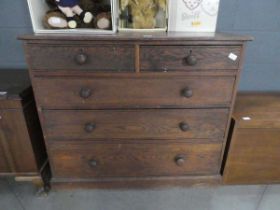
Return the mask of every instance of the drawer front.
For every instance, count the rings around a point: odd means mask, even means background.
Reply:
[[[225,107],[230,106],[235,79],[235,77],[193,77],[184,78],[180,77],[164,78],[143,78],[145,77],[138,78],[134,77],[126,78],[94,78],[90,79],[72,78],[37,78],[34,80],[37,97],[40,106],[54,109],[59,108],[72,109],[76,108],[81,109],[104,108],[160,108],[181,107],[185,108],[196,107]]]
[[[163,176],[206,175],[218,174],[220,166],[220,157],[222,145],[220,144],[157,144],[97,144],[86,142],[82,144],[75,142],[70,142],[64,143],[60,142],[52,145],[50,150],[53,169],[54,177],[59,178],[83,178],[106,177],[128,177],[151,176]]]
[[[228,118],[228,109],[210,109],[170,110],[148,109],[150,110],[127,110],[85,111],[59,111],[51,110],[43,112],[46,135],[48,139],[73,139],[71,140],[86,139],[94,140],[103,139],[176,139],[194,138],[201,139],[208,138],[217,139],[222,139],[224,136],[226,123]]]
[[[129,45],[121,45],[123,46],[115,45],[97,45],[92,47],[80,46],[82,47],[64,46],[44,46],[32,45],[27,47],[27,53],[29,64],[32,70],[79,70],[102,71],[134,71],[135,67],[134,55],[135,53],[134,47]]]
[[[200,70],[219,70],[234,69],[238,69],[241,52],[241,47],[207,47],[199,46],[201,47],[189,46],[160,46],[156,47],[152,46],[142,46],[140,53],[140,58],[141,70],[146,71],[177,71]],[[232,58],[229,57],[231,54]]]

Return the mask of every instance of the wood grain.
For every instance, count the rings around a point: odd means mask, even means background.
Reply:
[[[38,95],[38,101],[41,106],[48,109],[85,109],[108,108],[162,108],[179,107],[183,108],[202,107],[227,107],[231,102],[231,95],[235,80],[235,77],[212,77],[208,76],[202,77],[188,76],[190,77],[175,76],[171,77],[153,76],[144,77],[130,76],[127,78],[121,78],[116,75],[111,75],[111,77],[98,77],[98,75],[92,78],[68,77],[57,77],[37,78],[34,82],[35,88]],[[81,98],[80,92],[83,87],[92,90],[92,95],[85,99]],[[187,98],[182,95],[182,91],[187,88],[193,92],[191,97]]]
[[[165,33],[142,34],[132,33],[119,33],[108,36],[59,36],[31,35],[23,36],[24,45],[41,121],[46,139],[52,169],[55,173],[53,179],[54,186],[81,187],[87,186],[100,188],[121,187],[181,186],[194,184],[215,183],[220,182],[220,173],[222,147],[236,92],[236,78],[239,78],[244,42],[253,39],[247,36],[238,36],[216,33],[207,34]],[[79,49],[84,49],[89,59],[82,65],[74,64],[73,57]],[[182,62],[191,50],[197,58],[197,63],[194,67],[187,66]],[[174,163],[174,156],[178,152],[184,152],[189,155],[186,160],[178,159]],[[81,99],[80,93],[81,88],[88,88],[92,91],[83,91],[88,97]],[[228,58],[229,53],[235,53],[239,58],[234,62]],[[109,46],[116,46],[121,51],[117,56]],[[88,160],[97,169],[89,169]],[[55,62],[49,64],[48,56],[52,57]],[[93,160],[94,155],[98,155],[98,161]],[[189,124],[179,125],[183,120]],[[178,165],[184,164],[178,170]],[[182,97],[183,93],[189,97]],[[85,124],[89,132],[85,131]]]
[[[185,41],[189,41],[193,43],[196,41],[207,41],[216,44],[216,41],[221,42],[225,41],[228,42],[241,41],[239,42],[248,41],[252,41],[254,38],[248,35],[241,35],[226,33],[222,33],[218,32],[214,33],[208,33],[202,32],[198,33],[184,32],[155,32],[157,33],[151,32],[144,33],[134,32],[128,33],[120,33],[112,34],[108,35],[104,34],[102,36],[98,35],[86,35],[78,36],[74,34],[61,35],[53,34],[31,34],[20,36],[19,39],[27,41],[35,41],[40,43],[44,41],[55,41],[59,42],[67,40],[73,44],[76,44],[77,41],[96,41],[100,43],[102,41],[112,41],[116,42],[129,41],[137,42],[135,41],[154,42],[161,42],[176,41],[180,41],[181,43]]]
[[[280,129],[237,129],[234,134],[232,139],[224,173],[224,182],[227,184],[263,184],[280,183],[280,164],[279,166],[280,158]]]
[[[55,178],[52,179],[52,189],[57,190],[82,189],[143,189],[155,189],[181,187],[179,188],[186,187],[204,187],[215,186],[220,185],[222,180],[220,175],[212,175],[202,176],[197,175],[193,176],[176,176],[154,177],[131,177],[116,178],[112,177],[108,178],[103,178],[77,179]]]
[[[224,182],[227,184],[261,184],[280,183],[280,168],[279,164],[280,158],[280,124],[279,120],[280,112],[280,94],[276,92],[275,93],[253,92],[244,92],[239,94],[238,93],[235,109],[233,115],[235,122],[232,138],[228,143],[229,150],[227,156],[224,173]],[[246,121],[242,117],[250,117]]]
[[[45,123],[45,134],[48,139],[90,139],[94,140],[101,139],[174,139],[197,138],[206,138],[219,139],[224,137],[226,122],[228,118],[228,109],[201,109],[161,110],[155,109],[153,110],[123,110],[77,111],[67,110],[61,111],[49,110],[43,112]],[[89,123],[95,124],[95,129],[91,132],[85,132],[85,126]],[[189,128],[186,132],[182,131],[179,124],[183,122],[187,123]]]
[[[219,169],[219,153],[221,148],[221,144],[165,144],[161,145],[153,144],[141,144],[137,145],[133,144],[94,144],[90,142],[85,142],[81,143],[77,142],[69,142],[66,144],[62,142],[54,144],[51,150],[51,156],[54,166],[53,171],[56,178],[81,178],[104,177],[130,177],[153,176],[167,176],[216,174]],[[185,164],[181,166],[176,165],[175,159],[179,155],[185,156]],[[92,161],[97,161],[94,166],[89,163]]]
[[[6,142],[9,145],[10,151],[9,153],[12,155],[15,167],[13,172],[36,172],[37,168],[35,160],[34,153],[32,152],[32,148],[24,118],[23,114],[21,110],[6,110],[1,112],[2,119],[1,122],[1,130],[5,132]]]
[[[280,129],[280,93],[274,92],[276,93],[262,92],[264,93],[248,92],[248,93],[244,92],[239,94],[238,95],[238,100],[236,104],[234,113],[234,117],[238,122],[238,128],[271,128]],[[241,119],[244,117],[250,117],[250,120],[248,121]]]
[[[47,158],[41,127],[39,122],[32,90],[30,86],[29,78],[26,70],[4,70],[0,72],[0,91],[8,92],[4,96],[0,97],[0,176],[13,176],[17,177],[16,180],[41,180],[48,181],[44,174]]]
[[[233,69],[238,69],[241,51],[241,47],[224,47],[188,46],[157,46],[156,48],[152,46],[142,46],[140,50],[141,70],[146,71],[183,71],[202,70],[207,69],[211,70],[226,69],[232,70]],[[187,64],[185,60],[186,58],[190,54],[197,59],[197,64],[192,66]],[[237,59],[234,61],[229,58],[230,53],[236,54]]]
[[[31,45],[27,47],[26,52],[27,56],[31,61],[30,65],[33,70],[75,70],[79,71],[83,70],[94,71],[111,71],[115,72],[122,71],[135,71],[135,51],[134,46],[126,45],[96,45],[92,47],[84,46],[82,42],[79,46],[66,46],[62,44],[54,46],[46,45]],[[79,55],[82,54],[86,56],[86,60],[84,64],[78,64],[75,57]]]

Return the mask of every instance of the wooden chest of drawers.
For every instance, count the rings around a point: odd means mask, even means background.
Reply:
[[[53,175],[52,183],[60,186],[125,187],[156,186],[169,184],[174,185],[216,183],[220,181],[220,171],[224,148],[242,62],[245,42],[252,39],[246,36],[236,36],[224,34],[199,34],[192,36],[181,33],[168,34],[164,33],[154,34],[119,34],[107,36],[57,36],[29,35],[21,37],[24,42],[25,51],[39,111]]]

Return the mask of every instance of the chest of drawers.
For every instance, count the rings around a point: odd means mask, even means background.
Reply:
[[[220,181],[220,171],[224,148],[238,81],[243,59],[245,42],[252,39],[250,37],[221,34],[191,35],[179,33],[168,34],[164,33],[156,34],[119,34],[107,36],[57,36],[29,35],[21,37],[24,42],[25,53],[34,90],[53,174],[52,182],[55,186],[86,187],[131,187],[216,183]]]

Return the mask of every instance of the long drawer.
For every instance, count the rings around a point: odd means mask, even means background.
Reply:
[[[237,46],[217,46],[213,47],[201,46],[156,46],[158,47],[150,46],[142,46],[140,53],[140,65],[141,70],[146,71],[180,71],[203,70],[229,70],[233,69],[237,70],[239,66],[239,62],[241,54],[241,47]]]
[[[235,77],[216,77],[212,76],[196,77],[177,77],[141,77],[133,76],[126,78],[120,78],[112,75],[110,78],[99,77],[91,78],[63,78],[59,77],[37,78],[34,81],[37,95],[37,99],[40,105],[46,108],[57,109],[84,109],[107,108],[161,108],[180,107],[185,108],[196,107],[226,107],[230,106],[235,79]]]
[[[210,175],[219,173],[220,157],[222,144],[185,144],[187,143],[168,144],[97,144],[90,142],[85,142],[81,143],[77,142],[57,142],[50,145],[50,155],[53,168],[53,174],[55,178],[78,178],[115,177],[172,176],[197,175]]]
[[[135,67],[135,50],[133,45],[105,45],[83,46],[84,45],[76,46],[75,45],[69,46],[59,45],[55,46],[43,45],[31,45],[27,47],[26,51],[31,69],[34,70],[47,70],[51,71],[56,70],[72,70],[79,71],[83,70],[94,71],[134,71]]]
[[[228,117],[228,109],[185,109],[173,110],[148,109],[146,110],[88,110],[83,111],[73,110],[47,110],[43,112],[45,129],[45,134],[48,139],[69,139],[76,140],[89,139],[93,140],[104,139],[175,139],[198,138],[197,139],[211,138],[223,139]]]

